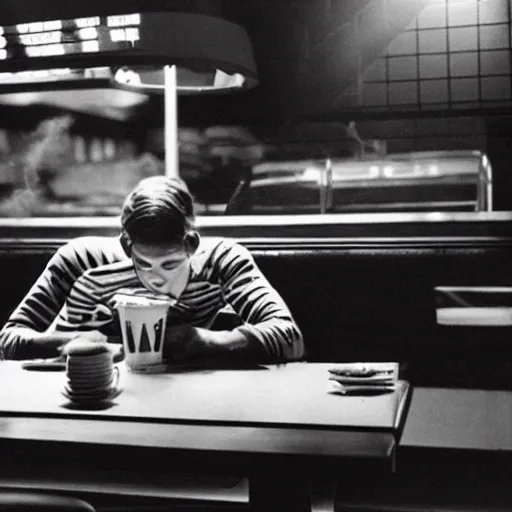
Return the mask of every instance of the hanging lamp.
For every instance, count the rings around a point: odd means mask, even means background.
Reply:
[[[0,27],[0,92],[112,87],[146,93],[156,93],[165,91],[164,66],[175,65],[177,72],[177,89],[179,93],[202,93],[229,91],[251,88],[258,83],[256,68],[251,42],[245,28],[221,17],[187,12],[165,12],[131,13],[33,22]]]

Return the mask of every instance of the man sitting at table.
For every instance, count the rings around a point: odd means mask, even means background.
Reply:
[[[82,237],[71,241],[58,250],[27,295],[13,313],[0,333],[0,347],[6,360],[57,357],[68,341],[85,336],[100,342],[120,342],[119,322],[112,306],[112,298],[119,289],[146,290],[175,299],[169,308],[164,355],[183,361],[236,359],[255,362],[296,360],[304,356],[304,347],[301,333],[284,301],[263,275],[248,250],[232,240],[221,238],[201,238],[194,228],[193,200],[185,185],[180,181],[162,176],[143,179],[126,198],[121,215],[121,237]],[[215,319],[229,305],[239,321],[239,326],[216,331]]]

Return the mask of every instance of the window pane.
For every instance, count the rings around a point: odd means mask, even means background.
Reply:
[[[222,215],[238,212],[258,215],[332,212],[364,209],[409,211],[420,208],[443,209],[443,194],[464,208],[462,196],[475,203],[478,191],[446,176],[441,188],[431,182],[440,177],[422,165],[425,151],[439,153],[430,164],[443,174],[444,164],[462,158],[457,152],[474,151],[468,174],[475,177],[477,162],[498,159],[501,179],[508,182],[508,156],[490,154],[498,137],[508,137],[508,117],[512,111],[512,82],[510,12],[508,0],[432,0],[428,2],[391,2],[362,2],[359,9],[341,8],[342,3],[328,2],[320,8],[316,3],[284,0],[268,10],[232,2],[230,15],[249,26],[261,80],[259,88],[221,96],[179,96],[179,172],[193,193],[201,215]],[[125,196],[142,177],[165,173],[166,143],[163,96],[118,89],[86,89],[67,91],[49,88],[25,95],[20,91],[10,94],[5,87],[10,75],[0,74],[0,201],[0,216],[13,217],[59,215],[118,215]],[[384,171],[397,156],[406,160],[411,174],[404,185]],[[0,67],[4,66],[13,44],[20,43],[4,25],[0,34]],[[339,167],[353,178],[357,161],[363,165],[358,172],[369,173],[355,181],[332,172]],[[77,70],[44,69],[50,78]],[[88,78],[97,78],[103,68],[87,69]],[[271,24],[273,9],[279,14]],[[26,38],[37,42],[41,35]],[[40,51],[52,50],[40,44]]]

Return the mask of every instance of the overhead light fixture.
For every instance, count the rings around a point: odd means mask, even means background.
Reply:
[[[243,27],[220,17],[184,12],[147,12],[27,23],[0,27],[0,92],[11,92],[15,89],[32,90],[65,87],[68,82],[76,88],[103,85],[149,93],[165,91],[164,66],[175,65],[177,72],[177,93],[201,93],[230,91],[251,88],[258,83],[255,61],[249,36]]]

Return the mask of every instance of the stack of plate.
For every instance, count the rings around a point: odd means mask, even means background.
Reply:
[[[392,392],[395,388],[398,377],[398,363],[352,363],[348,364],[338,365],[329,369],[329,379],[332,384],[332,391],[343,394],[380,394],[388,392]]]
[[[66,367],[66,382],[63,394],[73,402],[82,403],[94,403],[107,401],[118,395],[118,369],[113,364],[113,355],[105,344],[96,343],[89,340],[74,340],[66,349],[67,356]]]

